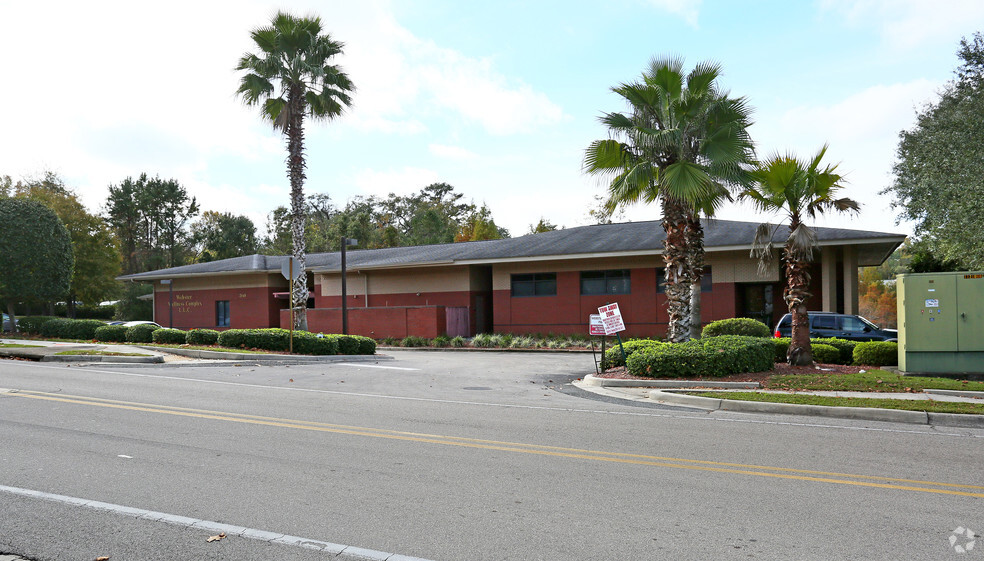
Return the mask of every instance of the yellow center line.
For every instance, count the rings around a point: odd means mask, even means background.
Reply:
[[[974,492],[970,490],[984,491],[984,486],[896,478],[744,464],[580,449],[442,435],[438,435],[353,426],[161,405],[35,391],[11,390],[0,396],[16,397],[206,419],[305,430],[471,448],[618,463],[805,481],[984,498],[984,492]]]

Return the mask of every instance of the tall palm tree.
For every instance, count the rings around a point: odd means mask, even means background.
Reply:
[[[322,33],[320,17],[298,17],[279,11],[268,27],[261,27],[250,32],[259,52],[242,55],[236,69],[244,72],[237,92],[247,105],[260,105],[264,117],[286,136],[288,153],[287,166],[291,189],[292,235],[292,253],[299,270],[305,271],[305,205],[303,190],[306,163],[304,153],[304,118],[330,120],[340,115],[345,107],[351,104],[350,94],[355,88],[346,74],[331,62],[333,57],[342,53],[343,44]],[[291,304],[298,312],[295,316],[295,328],[307,330],[305,309],[308,296],[306,276],[302,274],[291,283]]]
[[[692,284],[700,282],[703,265],[703,236],[698,217],[701,212],[711,212],[727,199],[728,186],[745,184],[747,177],[741,165],[752,162],[753,147],[747,132],[750,111],[744,98],[731,98],[715,84],[722,71],[717,64],[701,63],[684,76],[682,58],[657,58],[652,61],[639,82],[617,86],[611,89],[629,103],[629,113],[607,113],[599,119],[609,130],[610,139],[593,142],[586,150],[584,168],[587,173],[611,177],[606,205],[609,210],[638,202],[652,203],[659,201],[662,208],[662,226],[664,230],[665,292],[668,300],[669,340],[679,342],[691,337],[691,306]]]
[[[754,184],[740,194],[742,198],[751,200],[761,211],[784,213],[788,221],[789,234],[784,244],[781,259],[785,269],[786,283],[783,296],[792,318],[791,346],[787,354],[788,363],[795,365],[810,365],[813,361],[809,333],[807,302],[811,295],[808,290],[811,280],[809,269],[817,243],[816,235],[810,227],[803,222],[804,215],[815,218],[817,214],[830,210],[842,212],[858,212],[858,203],[848,198],[835,198],[838,191],[843,188],[843,177],[836,172],[836,165],[827,165],[821,168],[821,162],[828,148],[825,144],[810,161],[802,161],[789,154],[784,155],[774,154],[752,172]],[[761,272],[772,260],[772,240],[779,226],[762,223],[758,228],[753,243],[752,255],[758,257]]]

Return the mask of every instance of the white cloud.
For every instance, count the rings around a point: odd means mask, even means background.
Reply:
[[[418,191],[424,186],[441,181],[437,172],[431,170],[409,167],[405,167],[399,170],[380,171],[371,169],[365,169],[356,173],[354,183],[359,189],[369,195],[384,197],[391,193],[399,195],[406,195]]]
[[[701,4],[701,0],[647,0],[649,4],[657,8],[681,17],[685,22],[696,29],[698,26],[698,17]]]
[[[875,28],[889,49],[913,49],[928,43],[942,40],[953,44],[955,51],[958,37],[979,30],[967,25],[984,17],[984,3],[979,0],[937,0],[929,4],[924,0],[821,0],[820,11],[839,15],[849,27]]]
[[[430,144],[427,149],[434,155],[443,158],[455,160],[472,160],[478,158],[478,154],[458,146],[451,146],[435,144]]]

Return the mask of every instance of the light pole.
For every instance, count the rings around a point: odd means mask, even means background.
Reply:
[[[342,310],[342,334],[348,335],[347,293],[346,276],[346,251],[348,246],[355,246],[359,243],[357,239],[352,239],[342,236],[341,239],[341,288]]]

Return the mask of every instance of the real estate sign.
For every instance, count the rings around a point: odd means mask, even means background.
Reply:
[[[617,303],[612,303],[598,308],[601,319],[604,329],[606,335],[614,334],[625,330],[625,326]]]

